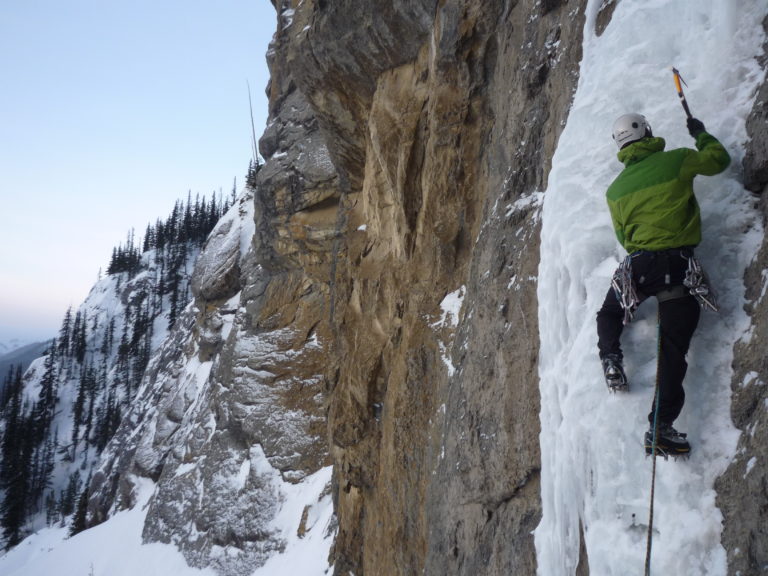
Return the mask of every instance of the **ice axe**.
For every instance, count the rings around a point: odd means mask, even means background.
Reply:
[[[683,90],[682,85],[688,86],[687,85],[676,68],[672,66],[672,71],[674,76],[674,80],[677,91],[679,98],[688,118],[693,118],[686,100]]]

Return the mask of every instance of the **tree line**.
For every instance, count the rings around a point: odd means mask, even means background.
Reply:
[[[221,217],[235,201],[236,191],[236,181],[230,196],[226,198],[215,193],[209,202],[204,196],[197,195],[193,204],[190,191],[185,202],[177,201],[166,220],[157,219],[154,225],[147,225],[143,241],[137,243],[133,229],[129,233],[125,243],[113,248],[112,256],[106,273],[112,275],[125,272],[133,275],[139,270],[142,254],[154,250],[164,250],[168,245],[191,244],[202,246],[215,225]]]

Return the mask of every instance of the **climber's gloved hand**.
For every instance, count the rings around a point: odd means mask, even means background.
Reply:
[[[697,138],[698,135],[705,131],[704,125],[701,121],[696,118],[690,117],[687,121],[687,127],[690,134],[693,138]]]

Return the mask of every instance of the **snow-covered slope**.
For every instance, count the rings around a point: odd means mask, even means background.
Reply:
[[[57,339],[47,348],[46,355],[33,361],[21,380],[12,387],[18,392],[0,411],[0,430],[4,437],[1,460],[5,471],[14,460],[20,462],[18,481],[4,475],[0,506],[6,512],[15,501],[23,512],[15,522],[3,516],[3,542],[12,542],[27,533],[71,516],[76,501],[83,492],[101,453],[136,395],[148,361],[168,336],[170,310],[187,303],[170,303],[176,297],[182,301],[188,293],[189,276],[200,247],[191,243],[177,243],[165,250],[148,250],[137,256],[137,264],[132,271],[119,271],[105,276],[98,281],[80,306],[67,312]],[[171,268],[170,257],[171,249],[177,265],[173,265],[177,279],[174,290],[161,288],[167,278],[163,271]],[[26,448],[19,438],[32,438],[31,445]]]
[[[610,136],[613,119],[626,112],[640,112],[648,118],[656,135],[666,138],[667,148],[694,147],[673,84],[670,67],[676,65],[689,85],[686,91],[691,111],[726,145],[734,161],[722,176],[697,178],[695,185],[703,213],[704,241],[697,252],[720,295],[720,314],[704,313],[690,351],[686,385],[688,400],[676,427],[688,433],[694,450],[689,461],[659,461],[656,487],[652,574],[726,575],[726,553],[720,544],[721,516],[715,505],[714,481],[733,457],[738,437],[729,417],[732,348],[749,326],[743,310],[743,271],[755,253],[763,233],[750,195],[740,183],[740,165],[746,135],[744,125],[762,74],[755,60],[764,39],[760,24],[768,11],[764,0],[722,2],[718,0],[619,2],[606,32],[598,38],[594,31],[600,0],[589,2],[580,81],[568,122],[560,140],[544,201],[539,290],[541,333],[541,431],[543,519],[535,533],[540,575],[573,574],[579,561],[580,529],[584,535],[590,573],[606,576],[640,573],[644,564],[651,481],[651,459],[645,459],[642,443],[655,382],[656,321],[655,302],[646,302],[624,336],[625,357],[632,388],[630,394],[609,396],[603,383],[596,347],[595,315],[606,293],[613,270],[624,256],[614,237],[603,192],[621,168]]]
[[[33,535],[0,559],[0,573],[4,576],[77,576],[81,575],[100,576],[216,576],[214,569],[198,569],[190,567],[174,545],[156,543],[144,544],[142,537],[148,503],[155,490],[154,483],[144,478],[137,487],[138,501],[132,509],[119,512],[107,522],[70,538],[67,528],[57,527],[46,528]],[[270,528],[280,532],[285,540],[284,551],[275,555],[263,566],[246,576],[282,576],[290,574],[305,576],[324,576],[326,572],[332,513],[331,497],[323,491],[330,478],[330,468],[325,468],[298,485],[281,485],[280,496],[285,503]],[[299,534],[299,525],[296,520],[306,508],[307,514],[303,532]]]
[[[175,326],[150,360],[140,389],[102,457],[90,490],[89,520],[92,524],[108,521],[116,510],[135,506],[134,486],[147,476],[155,482],[153,497],[148,501],[142,534],[143,541],[174,544],[192,567],[215,569],[219,575],[234,576],[252,573],[289,545],[288,533],[295,534],[302,522],[303,505],[296,512],[293,494],[307,487],[308,478],[326,466],[326,445],[320,418],[322,380],[313,367],[323,363],[322,349],[312,333],[275,325],[277,314],[263,302],[265,274],[250,250],[253,233],[254,193],[249,189],[212,231],[194,267],[192,278],[194,299],[181,314]],[[333,534],[320,525],[313,533],[322,532],[321,542]],[[320,500],[324,483],[309,496]],[[284,294],[291,286],[283,281],[278,288]],[[308,517],[301,530],[309,533]],[[259,307],[265,308],[264,319],[259,314]]]

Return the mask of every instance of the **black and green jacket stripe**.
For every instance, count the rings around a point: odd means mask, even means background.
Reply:
[[[693,180],[696,175],[714,175],[723,171],[730,164],[730,156],[720,142],[707,132],[701,132],[696,139],[697,150],[686,148],[664,151],[665,143],[663,138],[647,137],[629,145],[619,151],[618,158],[626,167],[609,187],[606,195],[617,238],[629,254],[640,249],[654,251],[686,246],[697,246],[701,240],[701,224],[700,209],[693,190]]]

